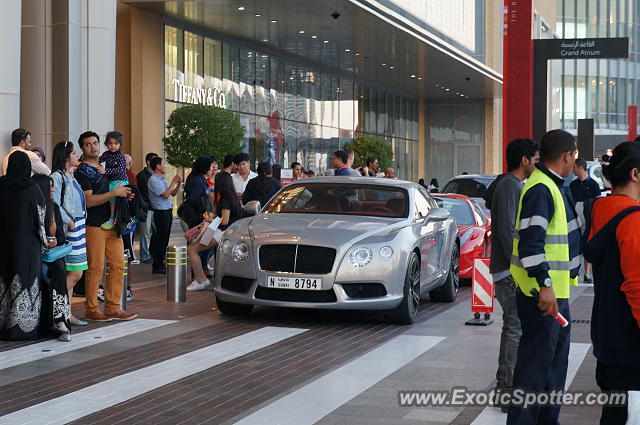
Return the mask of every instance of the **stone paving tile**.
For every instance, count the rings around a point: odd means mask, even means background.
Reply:
[[[196,423],[213,424],[230,423],[276,398],[287,394],[401,333],[448,337],[444,341],[408,365],[392,374],[318,422],[322,425],[342,424],[357,425],[471,424],[482,408],[408,408],[397,405],[398,390],[413,388],[420,390],[449,389],[456,383],[476,388],[491,388],[497,364],[497,347],[500,330],[499,307],[494,325],[484,328],[463,326],[469,314],[469,288],[463,288],[455,304],[426,303],[421,309],[418,323],[410,328],[381,323],[381,317],[371,313],[308,311],[258,308],[248,318],[227,318],[212,310],[214,303],[212,292],[189,293],[189,303],[175,304],[164,301],[164,281],[146,271],[148,265],[131,267],[139,286],[134,285],[136,300],[128,305],[131,311],[140,312],[142,317],[179,320],[176,324],[163,327],[174,330],[164,338],[145,332],[137,343],[125,339],[89,348],[86,352],[35,365],[35,375],[0,387],[0,415],[88,386],[92,383],[158,362],[266,325],[304,327],[311,330],[282,344],[262,349],[73,422],[79,424],[167,424]],[[592,423],[599,415],[599,408],[580,407],[564,407],[561,422],[578,425]],[[596,389],[593,373],[596,364],[590,352],[575,378],[572,389]],[[589,319],[591,298],[588,288],[580,288],[587,296],[577,298],[572,307],[574,319]],[[573,324],[573,342],[589,342],[589,324]],[[14,374],[2,371],[0,379],[20,379],[20,369]],[[1,343],[0,351],[30,343]],[[73,304],[74,313],[82,316],[82,302]],[[110,324],[91,325],[88,329]],[[109,353],[109,362],[101,357]]]
[[[311,331],[290,339],[286,345],[281,344],[261,350],[164,387],[152,393],[135,398],[118,406],[84,418],[74,423],[117,423],[112,416],[127,412],[127,423],[143,423],[152,419],[158,423],[220,423],[249,410],[274,397],[294,390],[308,381],[330,371],[387,340],[403,331],[404,327],[372,322],[347,322],[337,319],[319,321],[317,316],[324,316],[316,311],[313,319],[308,322],[304,319],[308,312],[295,312],[293,322],[273,319],[277,313],[276,309],[266,309],[241,320],[262,325],[287,326],[294,322],[296,326],[311,327]],[[443,307],[439,304],[428,304],[420,313],[422,318],[428,318]],[[296,353],[292,360],[290,352]],[[171,419],[166,418],[171,412]]]
[[[436,422],[449,424],[451,422],[460,414],[463,409],[461,408],[457,409],[447,408],[413,408],[401,419],[406,420],[415,420]]]

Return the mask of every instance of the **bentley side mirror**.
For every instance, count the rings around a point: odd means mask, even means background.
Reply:
[[[448,210],[441,208],[432,208],[425,219],[425,223],[428,222],[442,222],[448,220],[450,217]]]
[[[243,207],[243,211],[246,216],[254,216],[260,213],[261,207],[260,202],[258,201],[250,201]]]

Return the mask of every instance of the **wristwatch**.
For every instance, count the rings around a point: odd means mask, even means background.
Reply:
[[[548,276],[543,282],[539,283],[540,288],[547,288],[552,287],[552,281]]]

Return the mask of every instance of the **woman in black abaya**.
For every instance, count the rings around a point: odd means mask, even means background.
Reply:
[[[53,257],[48,258],[43,254],[42,259],[41,279],[42,303],[39,335],[44,337],[51,336],[56,336],[60,341],[67,342],[71,340],[69,327],[70,305],[67,293],[65,256]],[[44,175],[34,175],[31,179],[40,189],[42,193],[46,198],[45,227],[45,233],[49,239],[56,239],[48,241],[49,248],[59,249],[67,243],[64,225],[58,205],[53,202],[53,190],[51,177]]]
[[[42,301],[39,278],[41,266],[41,252],[47,243],[44,226],[45,200],[39,188],[30,180],[31,164],[27,155],[17,150],[9,158],[6,175],[0,178],[0,339],[21,340],[32,339],[37,337]]]

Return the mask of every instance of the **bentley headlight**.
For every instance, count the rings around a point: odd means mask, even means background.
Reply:
[[[222,243],[220,247],[220,248],[222,252],[229,252],[231,247],[231,243],[232,243],[230,239],[225,239]]]
[[[241,262],[246,260],[249,255],[249,247],[246,242],[242,241],[238,241],[234,246],[232,250],[232,258],[236,261],[237,261]]]
[[[380,248],[379,253],[380,258],[386,259],[390,258],[393,254],[393,249],[389,246],[384,246]]]
[[[353,249],[350,255],[350,261],[353,267],[359,268],[364,267],[370,263],[373,257],[372,252],[369,248],[363,247]]]

